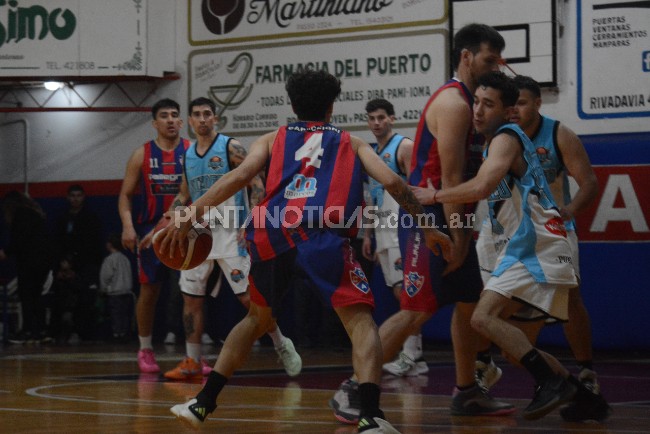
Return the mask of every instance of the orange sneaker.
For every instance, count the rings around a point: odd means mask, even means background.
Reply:
[[[189,357],[185,357],[177,366],[177,367],[169,371],[165,372],[164,377],[171,380],[180,381],[197,380],[201,380],[203,376],[202,371],[202,365]]]

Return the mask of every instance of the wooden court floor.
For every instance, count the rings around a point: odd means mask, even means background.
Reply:
[[[0,433],[172,433],[191,432],[171,415],[168,408],[195,395],[202,385],[167,382],[159,375],[139,375],[135,360],[136,346],[130,345],[31,346],[0,346]],[[382,384],[382,407],[388,419],[403,433],[649,433],[650,426],[650,357],[637,354],[598,354],[597,368],[604,393],[615,411],[605,424],[594,423],[576,424],[563,422],[557,411],[538,421],[525,421],[519,413],[512,417],[451,417],[448,411],[453,380],[453,369],[449,348],[434,348],[424,353],[431,369],[427,375],[404,378],[384,377]],[[355,433],[355,428],[337,423],[327,405],[338,384],[351,373],[349,349],[311,349],[301,351],[304,362],[303,374],[295,378],[288,378],[278,364],[273,348],[261,347],[255,350],[245,368],[231,380],[219,398],[219,406],[202,428],[204,432],[235,433]],[[532,396],[532,383],[526,373],[498,359],[504,371],[503,379],[493,388],[493,395],[513,403],[520,409],[526,406]],[[160,345],[155,348],[159,363],[164,370],[172,367],[182,358],[183,346],[167,347]],[[218,348],[205,347],[209,360],[215,360]]]

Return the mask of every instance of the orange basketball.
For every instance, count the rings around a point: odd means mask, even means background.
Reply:
[[[183,256],[178,248],[174,251],[173,257],[169,257],[169,252],[162,254],[159,250],[163,237],[159,232],[170,224],[171,220],[170,216],[163,216],[154,229],[153,242],[153,248],[156,255],[163,264],[173,269],[180,270],[185,270],[194,268],[206,260],[212,248],[212,233],[206,222],[195,222],[189,231],[184,242],[186,254]]]

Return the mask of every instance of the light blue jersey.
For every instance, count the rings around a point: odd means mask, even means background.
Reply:
[[[397,234],[397,222],[399,210],[399,205],[385,189],[382,184],[370,177],[369,178],[369,190],[372,200],[372,205],[377,206],[377,226],[375,229],[376,251],[378,252],[395,247],[399,247],[399,242]],[[376,153],[387,165],[393,172],[399,175],[402,179],[406,180],[406,176],[400,169],[397,159],[397,155],[399,147],[405,136],[394,134],[389,140],[383,149],[379,150],[377,143],[371,144]]]
[[[512,123],[501,126],[496,134],[511,132],[517,136],[523,147],[523,156],[527,164],[526,172],[519,178],[509,174],[502,180],[495,191],[488,199],[489,215],[489,224],[498,252],[496,267],[492,273],[496,277],[500,276],[515,264],[522,263],[526,269],[533,277],[536,282],[566,285],[576,280],[571,262],[571,251],[566,236],[566,230],[558,211],[542,167],[536,155],[536,148],[518,125]],[[484,153],[487,159],[489,151],[489,144]]]
[[[556,203],[561,207],[571,202],[571,198],[567,171],[557,144],[557,131],[559,127],[559,121],[550,118],[542,115],[539,129],[531,140],[535,146],[536,152]],[[566,228],[570,231],[575,231],[575,220],[565,221]]]
[[[219,133],[204,155],[199,155],[196,142],[192,143],[185,154],[184,171],[192,201],[196,201],[200,197],[215,183],[224,175],[230,171],[228,152],[228,148],[231,138]],[[246,256],[246,249],[237,242],[237,233],[244,222],[249,210],[245,189],[237,193],[216,207],[211,207],[210,213],[206,213],[203,217],[210,220],[214,240],[212,250],[209,259],[237,256]]]

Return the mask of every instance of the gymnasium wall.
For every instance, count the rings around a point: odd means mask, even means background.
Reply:
[[[427,97],[448,78],[450,30],[461,26],[464,20],[484,21],[503,29],[508,45],[504,54],[513,69],[545,82],[543,113],[561,120],[581,136],[595,169],[601,189],[591,209],[578,218],[584,300],[591,314],[596,348],[650,348],[650,338],[645,330],[650,301],[645,295],[650,279],[650,199],[647,186],[650,180],[650,8],[628,6],[630,2],[611,0],[605,6],[593,0],[483,0],[454,2],[442,0],[378,0],[362,2],[329,2],[340,6],[318,10],[305,7],[324,3],[287,0],[169,1],[142,0],[136,3],[155,17],[139,30],[151,36],[144,47],[145,53],[164,53],[181,79],[163,83],[154,90],[132,83],[122,83],[130,97],[146,106],[165,96],[180,101],[183,112],[190,99],[205,95],[215,100],[223,121],[220,130],[248,144],[254,137],[292,119],[283,83],[287,71],[308,66],[327,69],[342,79],[344,93],[335,107],[335,123],[370,141],[362,112],[366,101],[380,95],[393,101],[399,114],[395,129],[411,138]],[[0,94],[0,194],[13,188],[26,189],[41,202],[51,216],[63,210],[66,187],[74,181],[84,184],[91,204],[103,217],[106,233],[121,229],[115,202],[127,159],[136,147],[152,137],[151,117],[147,112],[28,111],[9,103],[14,93],[24,108],[38,105],[16,92]],[[2,55],[21,53],[28,57],[51,38],[42,40],[5,40],[0,46],[0,77],[10,77],[11,71]],[[425,326],[425,337],[434,340],[449,340],[449,309],[445,309]],[[70,109],[80,106],[70,88],[62,88],[46,103]],[[396,306],[387,291],[378,290],[377,320],[382,321]],[[95,27],[110,26],[119,35],[121,22],[104,22],[101,15],[86,14],[78,20],[91,20]],[[565,345],[559,326],[544,331],[542,342]],[[126,94],[118,92],[102,96],[103,105],[120,105]],[[91,101],[103,89],[100,83],[83,87]],[[47,8],[72,6],[77,0],[48,0]],[[9,4],[0,6],[0,24],[8,29]],[[202,4],[221,5],[211,17]],[[20,0],[19,8],[46,2]],[[40,104],[50,96],[43,90],[36,92]],[[381,286],[381,273],[374,273],[375,286]],[[166,38],[153,38],[164,27]],[[530,18],[530,10],[544,10]],[[104,2],[88,0],[87,5]]]

